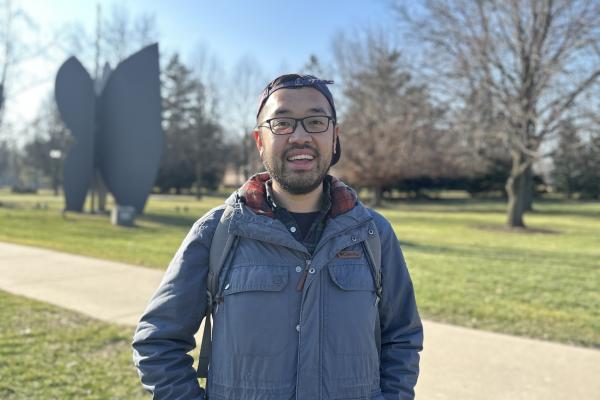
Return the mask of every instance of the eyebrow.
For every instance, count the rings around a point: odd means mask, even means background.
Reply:
[[[321,107],[314,107],[307,110],[307,112],[311,113],[324,114],[326,115],[327,113],[325,109]],[[282,115],[291,114],[291,110],[284,108],[280,108],[275,111],[273,115],[277,116],[278,115]]]

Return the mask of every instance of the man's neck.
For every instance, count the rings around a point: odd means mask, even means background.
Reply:
[[[285,191],[274,179],[272,183],[273,194],[278,204],[279,204],[291,212],[302,213],[314,212],[319,210],[323,194],[323,184],[320,185],[311,192],[304,194],[292,194]]]

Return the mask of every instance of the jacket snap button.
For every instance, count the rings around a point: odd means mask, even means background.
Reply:
[[[291,232],[294,233],[295,233],[297,229],[295,229],[297,228],[292,226],[290,229]]]
[[[296,329],[299,333],[300,331],[300,325],[298,325],[300,324],[296,325]]]
[[[374,233],[373,229],[369,229],[368,232],[370,235],[373,235]]]
[[[352,236],[351,239],[351,240],[355,242],[356,240],[357,242],[357,240],[356,236]]]
[[[300,272],[302,271],[302,267],[300,266],[296,266],[295,270],[297,271],[295,272]]]
[[[315,273],[315,269],[314,268],[310,268],[309,271],[309,273],[314,274]]]

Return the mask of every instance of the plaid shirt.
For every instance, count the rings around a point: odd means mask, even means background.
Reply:
[[[324,195],[316,217],[304,238],[294,218],[287,209],[277,205],[274,199],[272,191],[272,180],[267,172],[254,175],[248,180],[238,192],[239,197],[243,199],[246,205],[256,213],[280,220],[290,231],[295,239],[301,243],[312,253],[315,249],[318,242],[326,226],[327,218],[333,218],[348,211],[353,208],[357,201],[357,195],[353,190],[335,177],[327,175],[324,180]]]

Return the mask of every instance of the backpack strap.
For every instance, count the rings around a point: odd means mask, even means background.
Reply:
[[[368,257],[368,261],[373,273],[375,283],[377,300],[378,306],[380,303],[382,292],[381,254],[381,241],[378,230],[374,222],[372,222],[368,229],[368,237],[363,243],[363,247]],[[380,313],[377,311],[374,332],[375,340],[379,355],[381,357],[381,338]]]
[[[218,304],[218,295],[219,275],[236,240],[236,236],[229,233],[229,224],[234,211],[234,207],[227,203],[212,238],[209,256],[209,270],[207,278],[207,305],[205,313],[204,330],[201,347],[197,372],[198,377],[204,378],[208,378],[208,369],[212,354],[211,319],[214,306]]]
[[[374,223],[371,223],[368,229],[368,238],[362,243],[367,254],[369,263],[372,270],[375,283],[377,299],[381,301],[382,287],[381,260],[381,242],[378,230]]]
[[[235,235],[229,235],[229,224],[234,211],[234,206],[227,204],[217,226],[211,242],[209,261],[209,271],[207,279],[207,294],[212,301],[210,305],[214,304],[215,298],[217,294],[219,281],[219,276],[235,239]]]

